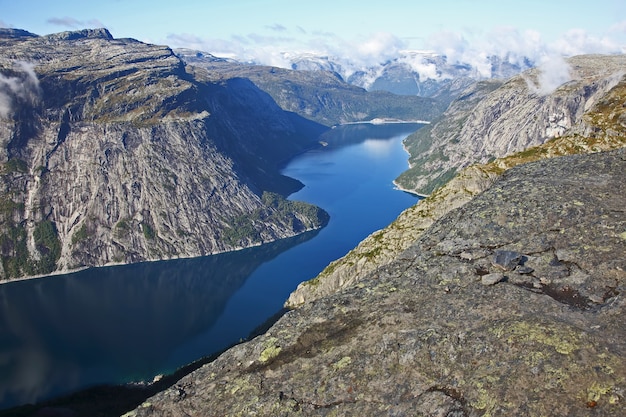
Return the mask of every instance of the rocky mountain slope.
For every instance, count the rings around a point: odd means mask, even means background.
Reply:
[[[335,72],[323,70],[309,71],[301,70],[297,71],[265,66],[244,64],[214,57],[209,54],[191,50],[179,49],[175,51],[187,64],[203,68],[224,78],[233,78],[242,77],[250,80],[261,89],[269,94],[283,109],[327,126],[331,126],[344,123],[390,117],[406,120],[431,120],[442,113],[448,104],[445,100],[414,96],[399,96],[386,91],[368,92],[363,88],[347,83]]]
[[[622,55],[610,56],[579,56],[568,59],[569,80],[550,91],[544,80],[549,77],[535,68],[512,78],[505,82],[490,80],[473,85],[451,104],[438,122],[418,131],[405,140],[405,145],[410,154],[410,169],[397,178],[397,185],[424,194],[428,194],[451,179],[457,171],[474,163],[483,163],[512,154],[561,136],[577,134],[586,135],[588,123],[583,116],[622,80],[626,69],[626,57]]]
[[[487,190],[437,221],[394,261],[368,275],[357,284],[285,314],[265,335],[233,348],[126,415],[131,416],[269,415],[317,415],[578,416],[620,416],[625,413],[626,369],[624,362],[626,329],[622,319],[626,305],[623,298],[626,283],[625,186],[626,153],[622,150],[548,159],[518,166],[506,172]]]
[[[0,257],[0,278],[12,278],[107,264],[203,255],[226,251],[292,236],[325,225],[326,213],[305,203],[288,202],[281,196],[300,188],[298,181],[280,176],[278,169],[286,159],[310,147],[324,127],[283,111],[269,96],[244,79],[221,80],[197,69],[189,71],[181,60],[167,47],[144,44],[130,39],[115,39],[105,30],[89,30],[41,36],[18,30],[3,29],[0,33]]]

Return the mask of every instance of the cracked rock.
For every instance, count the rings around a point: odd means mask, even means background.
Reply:
[[[538,415],[587,417],[592,403],[594,416],[626,416],[626,331],[623,295],[626,290],[626,242],[620,235],[626,226],[622,209],[626,204],[625,164],[620,158],[624,150],[586,156],[559,158],[520,166],[505,173],[492,187],[463,206],[439,219],[400,257],[342,291],[322,297],[284,315],[266,334],[230,349],[213,362],[193,372],[181,381],[194,380],[194,393],[175,403],[178,392],[156,394],[128,416],[309,416],[350,415],[527,416]],[[510,249],[502,264],[519,267],[518,254],[528,253],[530,273],[496,271],[491,259],[470,259],[456,255],[457,245],[448,245],[449,253],[442,252],[442,242],[477,242],[482,247]],[[594,271],[556,279],[548,284],[537,272],[562,271]],[[554,260],[554,252],[564,248],[579,255],[575,265]],[[562,207],[571,200],[584,202],[574,213],[562,218]],[[259,361],[269,345],[282,347],[267,362]],[[503,213],[515,213],[515,220],[494,226]],[[599,216],[611,229],[591,227]],[[559,221],[564,232],[552,233],[549,226]],[[477,274],[488,284],[477,285]],[[541,242],[541,254],[528,248],[537,248]]]

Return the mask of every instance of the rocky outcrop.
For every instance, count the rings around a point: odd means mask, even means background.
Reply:
[[[495,172],[477,166],[468,168],[454,178],[450,182],[426,199],[402,212],[390,225],[369,235],[358,246],[343,257],[332,262],[314,279],[299,284],[297,289],[291,293],[285,304],[286,308],[296,308],[303,304],[334,293],[345,287],[355,284],[376,269],[391,262],[406,249],[440,217],[470,201],[476,195],[488,188],[498,176]]]
[[[88,30],[41,36],[4,28],[0,32],[0,188],[0,278],[10,278],[57,272],[98,265],[198,256],[227,251],[288,237],[324,226],[328,216],[319,209],[303,203],[289,202],[282,197],[302,186],[297,181],[281,176],[278,170],[284,160],[314,145],[324,127],[285,112],[265,93],[244,79],[223,80],[199,69],[188,70],[183,63],[168,47],[145,44],[131,39],[114,39],[107,30]]]
[[[424,415],[489,416],[507,415],[619,416],[625,414],[626,367],[622,359],[626,353],[626,329],[622,319],[626,305],[623,296],[626,286],[625,186],[626,152],[622,150],[548,159],[518,166],[505,172],[491,187],[461,207],[443,216],[393,262],[371,273],[354,285],[285,314],[266,334],[235,347],[130,412],[128,416],[261,415]]]
[[[486,81],[473,85],[452,103],[439,122],[419,131],[405,139],[405,145],[410,154],[410,169],[402,174],[396,181],[402,188],[413,190],[422,194],[428,194],[451,179],[460,169],[475,163],[485,163],[491,160],[507,156],[558,137],[576,134],[586,134],[587,128],[583,116],[623,79],[626,66],[626,55],[610,56],[579,56],[568,59],[570,79],[551,91],[541,82],[545,78],[539,69],[529,70],[506,81]]]
[[[589,101],[568,132],[541,145],[483,165],[470,166],[443,187],[401,215],[391,226],[370,236],[344,258],[330,265],[322,274],[293,293],[288,305],[301,307],[284,315],[265,335],[231,349],[214,362],[185,377],[168,390],[151,398],[128,415],[364,415],[399,414],[472,416],[485,415],[623,415],[626,368],[621,359],[625,353],[622,294],[625,288],[624,183],[626,124],[623,103],[626,92],[626,79],[618,77],[595,101]],[[477,93],[467,111],[499,88],[497,81],[474,86]],[[592,154],[560,157],[577,153]]]

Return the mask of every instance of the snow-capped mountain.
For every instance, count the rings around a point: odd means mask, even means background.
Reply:
[[[405,95],[417,95],[427,97],[435,97],[450,84],[461,79],[476,80],[488,78],[507,78],[535,65],[530,59],[511,59],[507,56],[503,57],[495,56],[485,57],[483,65],[479,67],[469,63],[449,63],[445,55],[424,51],[401,51],[400,55],[396,58],[374,66],[362,66],[345,59],[335,57],[315,55],[310,53],[302,54],[284,53],[283,58],[291,63],[291,69],[312,71],[319,70],[331,71],[340,75],[345,81],[368,90],[382,90]]]

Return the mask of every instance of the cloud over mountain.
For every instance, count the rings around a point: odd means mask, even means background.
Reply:
[[[561,85],[571,80],[571,69],[569,65],[561,55],[553,55],[549,56],[545,55],[537,64],[538,73],[536,81],[528,79],[525,80],[531,90],[540,95],[548,95]]]
[[[345,79],[358,72],[365,72],[364,83],[377,77],[384,65],[394,60],[410,67],[424,79],[442,80],[451,75],[442,72],[432,63],[422,56],[410,53],[410,40],[398,37],[388,32],[377,32],[365,37],[345,39],[328,32],[308,33],[300,27],[295,29],[277,22],[269,28],[274,35],[268,36],[253,33],[228,39],[212,39],[180,34],[172,34],[166,39],[172,46],[192,48],[208,52],[218,56],[233,58],[241,61],[290,68],[294,66],[293,57],[300,55],[324,57],[335,64]],[[564,33],[554,41],[547,42],[537,30],[521,30],[508,26],[497,27],[487,31],[467,30],[462,32],[442,31],[434,33],[422,40],[422,50],[445,57],[447,65],[462,65],[471,67],[472,75],[478,78],[486,78],[492,76],[495,56],[500,63],[524,69],[537,63],[547,65],[554,56],[570,56],[589,53],[626,53],[626,44],[618,41],[626,36],[626,21],[607,29],[607,33],[601,36],[591,34],[581,29],[573,29]]]
[[[47,23],[63,27],[70,29],[81,29],[86,27],[97,28],[106,27],[103,23],[96,19],[90,19],[85,21],[76,19],[72,17],[66,17],[55,17],[47,19]]]
[[[38,101],[40,93],[39,81],[31,64],[21,61],[17,61],[14,65],[14,75],[9,76],[0,74],[0,117],[5,118],[9,116],[14,109],[14,106],[19,103],[24,103],[33,105]]]

